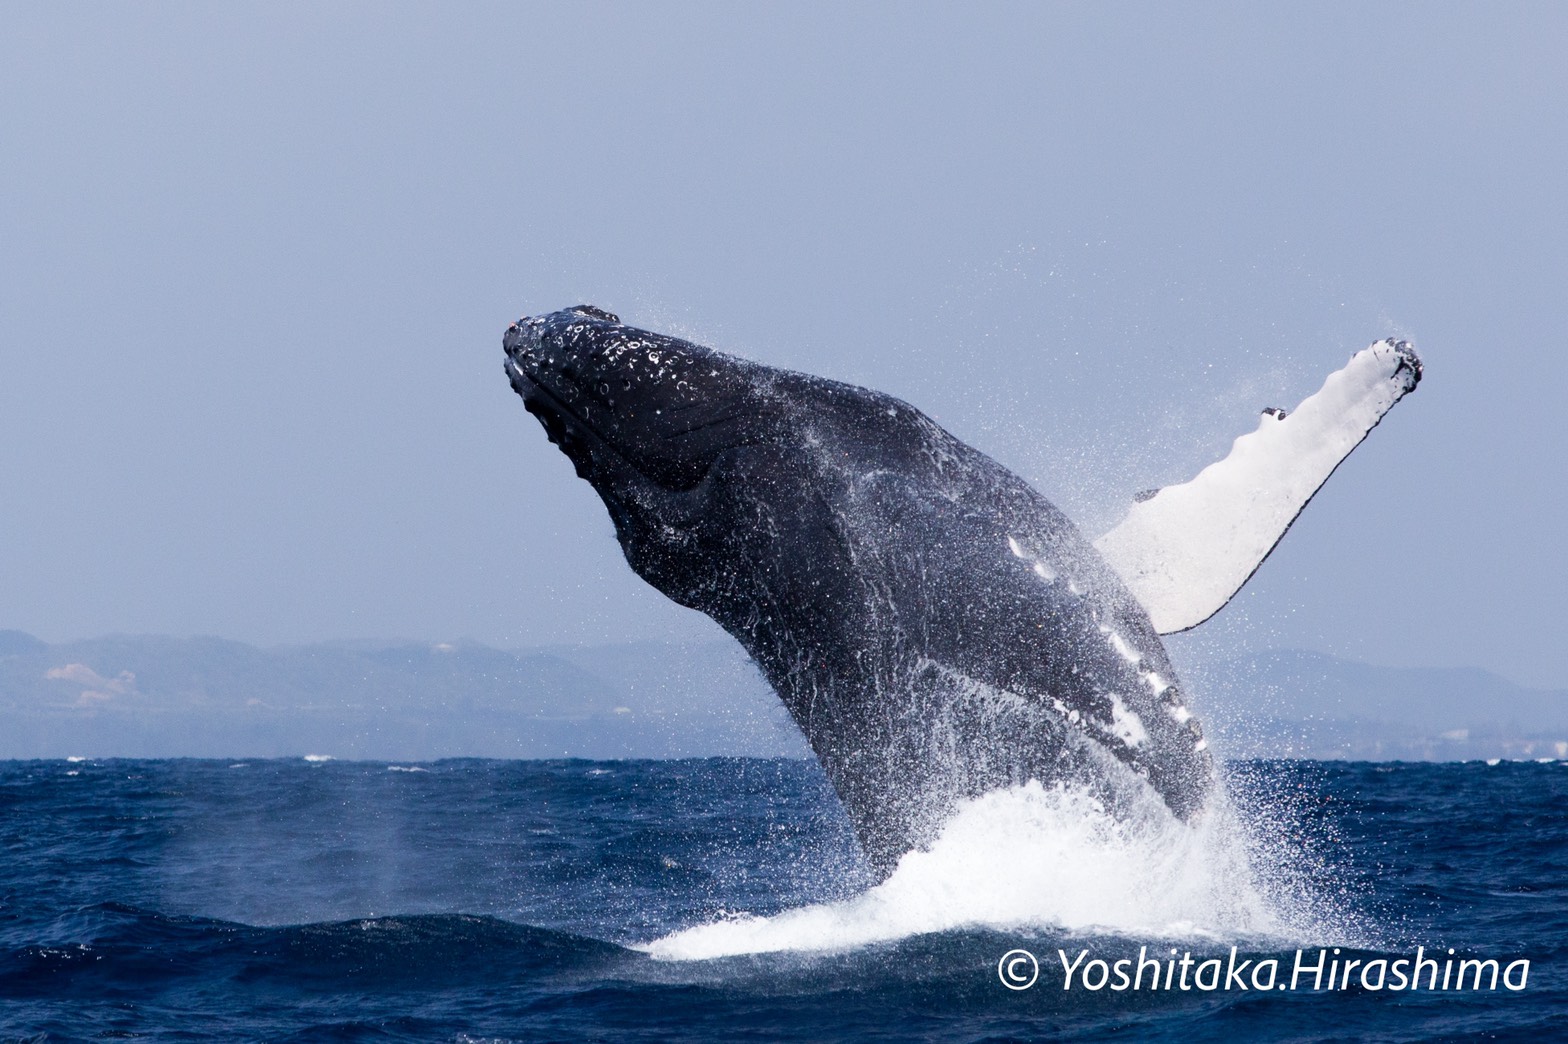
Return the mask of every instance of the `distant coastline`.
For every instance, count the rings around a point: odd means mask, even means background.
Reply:
[[[633,643],[502,650],[471,643],[339,643],[261,648],[225,639],[122,635],[51,645],[20,631],[0,631],[0,759],[84,757],[270,757],[321,754],[339,758],[430,760],[447,757],[555,758],[808,757],[809,751],[777,699],[737,645],[726,641]],[[1183,665],[1194,703],[1223,756],[1373,760],[1568,759],[1568,691],[1526,689],[1479,669],[1382,668],[1313,652],[1278,650],[1243,659]]]

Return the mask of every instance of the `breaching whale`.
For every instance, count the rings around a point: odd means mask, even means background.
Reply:
[[[872,868],[886,874],[904,853],[929,843],[952,810],[966,798],[1029,781],[1074,780],[1113,808],[1130,808],[1151,791],[1183,820],[1201,813],[1214,784],[1210,752],[1158,635],[1201,623],[1236,592],[1336,465],[1419,378],[1420,364],[1407,345],[1380,341],[1290,416],[1269,410],[1261,430],[1238,440],[1232,455],[1188,483],[1142,497],[1123,524],[1094,543],[1028,484],[909,405],[886,394],[761,364],[624,324],[607,311],[585,305],[517,321],[502,338],[511,387],[605,503],[627,561],[639,575],[675,601],[708,614],[744,646],[789,710],[834,785]]]

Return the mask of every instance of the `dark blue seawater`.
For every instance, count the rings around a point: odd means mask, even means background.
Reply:
[[[813,763],[717,759],[681,762],[442,762],[427,764],[184,761],[0,762],[0,1039],[201,1041],[778,1040],[1254,1040],[1568,1039],[1568,764],[1255,763],[1234,767],[1231,790],[1274,860],[1295,865],[1315,894],[1320,938],[1179,937],[1063,929],[1044,923],[918,931],[855,946],[828,932],[823,945],[699,960],[657,958],[638,946],[698,924],[850,900],[870,887],[845,821]],[[1278,960],[1288,977],[1298,948],[1340,944],[1329,960],[1393,960],[1424,951],[1530,963],[1525,989],[1371,990],[1362,986],[1260,990],[1065,990],[1057,949],[1113,958],[1180,949],[1196,959]],[[999,981],[998,958],[1017,947],[1038,955],[1040,976],[1031,990],[1010,991]],[[1010,868],[996,866],[997,887],[1006,899]]]

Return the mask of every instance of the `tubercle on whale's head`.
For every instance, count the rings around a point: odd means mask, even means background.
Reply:
[[[724,451],[766,439],[777,405],[767,392],[766,368],[675,338],[622,325],[616,315],[590,305],[581,306],[518,320],[505,333],[506,372],[529,412],[541,421],[549,437],[573,461],[578,473],[605,494],[608,487],[633,482],[650,489],[680,494],[700,483]]]

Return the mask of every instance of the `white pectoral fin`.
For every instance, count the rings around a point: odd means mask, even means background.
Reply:
[[[1154,626],[1162,635],[1185,630],[1204,622],[1226,604],[1258,568],[1317,490],[1396,402],[1415,387],[1421,376],[1421,362],[1408,343],[1385,339],[1360,352],[1292,412],[1265,410],[1258,429],[1235,440],[1230,453],[1185,483],[1164,488],[1133,505],[1126,518],[1094,543],[1150,614]]]

